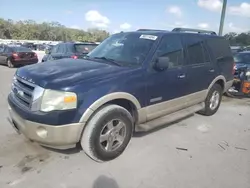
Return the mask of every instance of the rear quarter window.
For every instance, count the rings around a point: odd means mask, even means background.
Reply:
[[[213,55],[217,60],[223,58],[228,57],[232,57],[232,52],[228,41],[222,38],[211,38],[207,40],[207,44],[209,47]]]

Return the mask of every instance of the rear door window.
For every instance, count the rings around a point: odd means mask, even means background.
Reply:
[[[59,44],[58,46],[57,53],[64,53],[65,50],[64,45],[65,44]]]
[[[56,45],[52,48],[51,53],[52,54],[58,53],[58,46],[60,45]]]
[[[202,37],[192,36],[188,36],[188,35],[184,37],[184,43],[186,48],[186,52],[188,59],[188,63],[186,64],[190,64],[192,65],[208,63],[210,62],[210,57],[208,51],[205,47],[205,43]]]
[[[76,53],[88,53],[94,49],[95,49],[97,45],[95,44],[76,44],[74,45]]]

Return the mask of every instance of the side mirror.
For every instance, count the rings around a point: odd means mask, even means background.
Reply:
[[[168,69],[169,65],[169,58],[167,57],[158,57],[156,60],[156,62],[154,66],[155,69],[159,71],[162,71]]]

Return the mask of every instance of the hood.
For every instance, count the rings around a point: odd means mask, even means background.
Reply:
[[[26,80],[42,87],[52,89],[62,87],[68,87],[76,84],[82,81],[85,81],[91,79],[97,79],[95,78],[101,79],[108,76],[114,76],[129,68],[121,67],[104,63],[97,62],[88,60],[61,59],[61,60],[50,61],[42,63],[26,66],[18,69],[16,75]]]

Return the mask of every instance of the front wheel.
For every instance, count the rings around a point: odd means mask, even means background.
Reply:
[[[210,116],[214,114],[218,111],[222,98],[223,90],[222,92],[222,87],[218,84],[214,84],[210,90],[209,91],[205,101],[205,108],[202,110],[197,113],[199,113],[203,115]]]
[[[116,105],[107,105],[98,110],[95,114],[90,120],[87,124],[82,136],[81,145],[84,151],[89,157],[98,162],[107,161],[114,159],[121,155],[127,146],[130,140],[132,135],[133,125],[133,119],[130,113],[124,108],[120,106]]]

